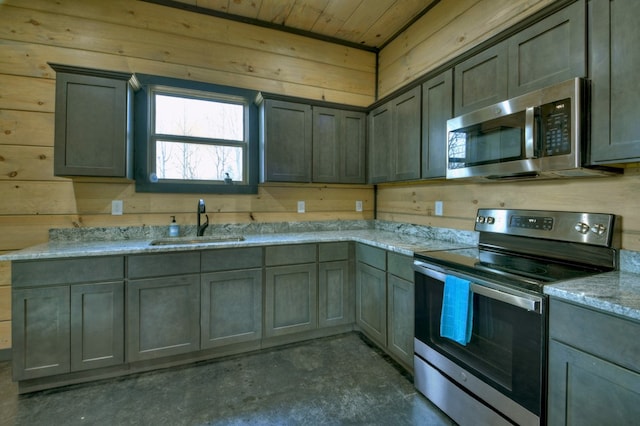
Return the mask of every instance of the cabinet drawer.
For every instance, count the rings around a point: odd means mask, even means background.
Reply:
[[[382,270],[386,270],[386,254],[385,250],[378,248],[362,244],[358,244],[356,247],[356,257],[358,262],[364,263]]]
[[[640,323],[560,301],[552,298],[550,303],[549,318],[550,337],[553,339],[630,369],[640,373],[640,360],[637,356],[640,352]]]
[[[42,260],[32,261],[17,261],[12,263],[12,284],[14,288],[51,285],[112,281],[122,280],[124,276],[124,257],[120,256],[104,257]]]
[[[389,252],[387,257],[388,267],[388,272],[398,277],[406,280],[412,282],[414,281],[413,263],[413,259],[412,257],[392,252]]]
[[[128,277],[132,279],[157,276],[180,275],[200,272],[200,252],[181,252],[179,253],[170,253],[130,256],[128,259]]]
[[[294,245],[272,246],[266,248],[265,257],[265,262],[266,266],[286,265],[308,263],[316,262],[316,244],[301,244],[299,245]]]
[[[202,252],[201,263],[201,268],[203,272],[209,272],[229,270],[236,270],[258,268],[262,267],[262,248],[257,247],[251,248],[224,249],[216,250],[211,250]]]
[[[326,243],[320,244],[318,248],[319,252],[319,261],[322,262],[342,260],[348,260],[349,254],[349,243],[345,242],[339,242],[335,243]]]

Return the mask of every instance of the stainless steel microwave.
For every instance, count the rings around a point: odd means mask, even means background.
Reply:
[[[584,167],[587,151],[587,80],[576,78],[447,120],[447,161],[446,179],[464,178],[492,181],[503,180],[562,177],[578,177],[600,175],[613,171],[609,169],[592,169]]]

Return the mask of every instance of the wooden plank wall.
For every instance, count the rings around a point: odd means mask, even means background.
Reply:
[[[55,73],[46,63],[51,62],[117,71],[151,74],[202,81],[312,99],[362,106],[371,105],[375,95],[375,54],[289,34],[134,0],[7,0],[0,3],[0,200],[0,254],[47,241],[49,228],[91,226],[168,225],[170,215],[176,215],[179,224],[194,224],[197,195],[137,194],[131,182],[104,179],[69,180],[53,176],[53,150]],[[304,221],[373,218],[373,187],[362,185],[270,185],[261,186],[257,195],[237,196],[204,195],[211,222],[218,223]],[[0,350],[10,347],[10,263],[0,261]],[[110,206],[113,199],[124,200],[124,216],[110,216]],[[297,200],[306,200],[306,214],[296,214]],[[364,212],[355,213],[355,200],[364,200]]]
[[[505,30],[553,2],[555,0],[442,0],[379,53],[378,88],[380,99],[423,75]]]

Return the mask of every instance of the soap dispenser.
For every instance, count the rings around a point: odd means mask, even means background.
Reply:
[[[175,216],[171,216],[172,218],[172,220],[169,227],[169,236],[172,237],[178,237],[179,235],[179,225],[176,223]]]

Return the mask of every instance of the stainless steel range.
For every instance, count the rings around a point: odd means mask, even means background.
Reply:
[[[479,209],[474,230],[479,231],[479,246],[460,249],[416,253],[414,259],[415,281],[415,352],[414,363],[416,388],[460,425],[487,425],[510,424],[534,425],[545,424],[546,367],[548,318],[546,297],[543,293],[543,285],[613,270],[617,267],[619,240],[619,218],[611,214],[499,209]],[[462,338],[451,337],[451,328],[463,334]]]

